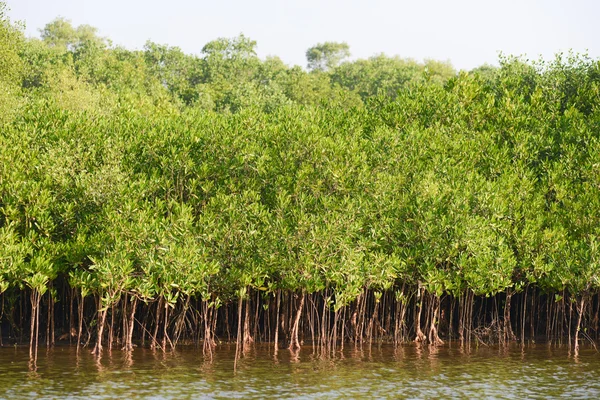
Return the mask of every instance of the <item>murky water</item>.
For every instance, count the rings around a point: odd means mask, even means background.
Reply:
[[[558,397],[600,399],[600,354],[593,349],[583,348],[578,357],[570,355],[567,348],[545,345],[530,345],[523,350],[518,345],[507,349],[496,347],[480,347],[464,353],[455,343],[435,350],[408,345],[395,350],[391,347],[374,347],[358,352],[350,349],[332,359],[322,359],[308,346],[295,356],[286,350],[280,350],[276,358],[271,348],[261,345],[240,359],[234,372],[235,347],[219,346],[210,362],[195,348],[183,348],[174,353],[153,352],[146,349],[136,349],[131,355],[118,351],[107,353],[99,360],[84,350],[78,357],[73,347],[40,348],[36,368],[30,362],[27,348],[0,348],[0,398],[193,398],[478,398],[541,398]]]

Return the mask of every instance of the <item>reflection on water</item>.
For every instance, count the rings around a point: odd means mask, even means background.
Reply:
[[[504,398],[543,397],[600,398],[600,355],[593,349],[583,348],[577,358],[570,356],[567,348],[547,345],[532,345],[523,349],[519,346],[509,348],[495,347],[472,348],[468,353],[453,343],[435,349],[410,345],[398,347],[347,348],[333,358],[319,357],[316,350],[305,346],[297,355],[280,349],[275,356],[271,347],[257,346],[238,361],[234,372],[235,346],[218,346],[211,359],[203,357],[201,349],[181,348],[175,353],[165,353],[136,348],[132,353],[114,351],[98,359],[85,350],[78,355],[73,347],[57,347],[50,350],[40,349],[36,368],[30,366],[28,348],[0,348],[0,398],[48,397],[87,398],[114,398],[131,397],[172,398],[190,397],[197,398],[257,398],[272,397],[331,398],[398,397],[437,398],[441,397],[478,398],[487,397]]]

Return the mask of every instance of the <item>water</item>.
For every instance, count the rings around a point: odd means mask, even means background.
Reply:
[[[441,398],[600,398],[600,354],[590,348],[583,348],[577,358],[570,355],[567,348],[547,345],[530,345],[523,350],[519,345],[506,349],[498,347],[480,347],[464,353],[455,343],[434,350],[407,345],[397,349],[388,346],[365,348],[361,352],[350,349],[332,359],[319,358],[311,348],[306,346],[295,357],[287,350],[280,350],[275,358],[271,347],[259,346],[239,360],[234,372],[235,346],[218,346],[211,362],[193,348],[182,348],[174,353],[155,352],[145,349],[136,349],[131,355],[118,351],[107,353],[99,360],[84,350],[78,357],[73,347],[40,348],[36,368],[30,363],[28,348],[0,348],[0,398],[149,398],[153,399],[174,398]]]

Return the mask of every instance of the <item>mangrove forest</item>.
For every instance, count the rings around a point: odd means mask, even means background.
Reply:
[[[99,355],[110,350],[143,346],[167,352],[181,345],[197,345],[210,355],[222,343],[236,343],[240,352],[262,341],[276,348],[296,350],[309,344],[326,356],[346,347],[413,342],[434,346],[455,340],[466,345],[544,340],[569,345],[575,352],[583,342],[595,347],[600,335],[600,61],[581,54],[558,54],[550,61],[500,55],[498,66],[484,65],[471,71],[456,71],[450,63],[379,55],[351,61],[346,43],[323,42],[306,51],[307,67],[285,65],[278,57],[258,58],[255,42],[243,35],[211,41],[190,55],[175,47],[149,42],[139,51],[115,46],[89,25],[74,26],[62,17],[47,24],[38,38],[26,38],[21,25],[10,20],[0,2],[0,345],[29,345],[30,351],[64,342]]]

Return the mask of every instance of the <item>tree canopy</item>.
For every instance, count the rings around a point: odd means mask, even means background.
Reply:
[[[600,291],[600,106],[600,62],[579,54],[558,55],[554,60],[533,63],[512,57],[502,58],[499,66],[457,73],[449,62],[419,61],[382,55],[341,63],[349,54],[348,44],[325,42],[306,51],[311,73],[273,57],[263,60],[256,56],[256,43],[243,35],[210,41],[198,56],[184,53],[180,48],[148,42],[142,51],[110,46],[93,28],[58,18],[42,29],[42,40],[26,39],[0,8],[0,84],[13,90],[3,94],[0,145],[0,290],[3,302],[21,301],[32,308],[1,318],[31,317],[33,327],[39,306],[51,311],[55,301],[76,295],[85,316],[61,310],[63,316],[94,326],[100,347],[107,334],[103,329],[108,315],[123,321],[121,333],[127,343],[128,322],[154,337],[175,338],[190,325],[204,323],[204,337],[208,344],[218,319],[230,318],[234,301],[246,314],[276,315],[284,292],[288,339],[293,342],[300,319],[306,304],[319,310],[322,326],[356,338],[371,335],[386,323],[380,312],[400,321],[394,330],[423,340],[422,327],[428,327],[429,341],[436,341],[442,306],[458,315],[460,336],[467,334],[474,301],[498,314],[500,303],[506,312],[483,321],[501,321],[509,337],[511,297],[523,293],[521,326],[535,318],[526,294],[557,300],[534,303],[549,315],[586,315],[584,323],[591,321],[589,300]],[[132,323],[142,310],[151,317],[140,327]],[[373,319],[350,319],[364,309]]]
[[[348,44],[344,42],[323,42],[325,43],[320,43],[308,49],[306,55],[309,70],[318,71],[325,71],[330,70],[336,67],[344,60],[350,56],[350,49]]]

